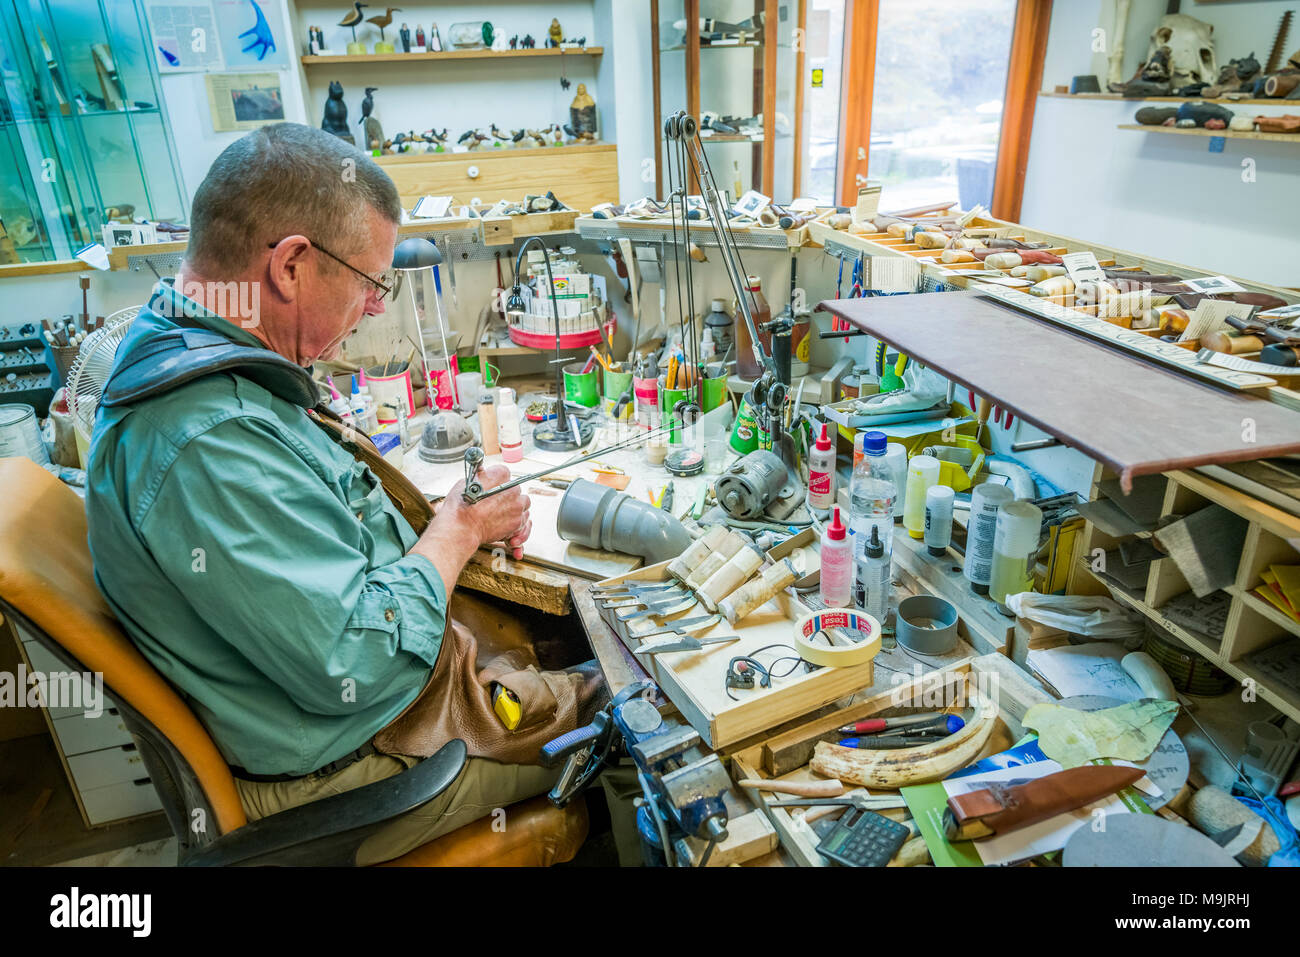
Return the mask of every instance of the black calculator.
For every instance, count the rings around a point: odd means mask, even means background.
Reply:
[[[910,828],[873,811],[850,807],[837,821],[833,830],[822,839],[817,849],[821,855],[843,866],[862,867],[879,867],[887,865],[911,834]]]

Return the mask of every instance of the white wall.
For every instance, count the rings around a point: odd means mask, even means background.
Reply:
[[[1269,284],[1299,286],[1293,212],[1300,206],[1300,136],[1292,144],[1227,138],[1223,153],[1209,153],[1209,138],[1120,130],[1118,124],[1130,123],[1141,102],[1078,100],[1038,97],[1020,220],[1025,225]],[[1113,16],[1111,0],[1073,0],[1054,4],[1043,79],[1044,89],[1068,84],[1073,75],[1096,73],[1105,84],[1105,55],[1092,51],[1094,27],[1110,28]],[[1182,11],[1214,25],[1219,62],[1254,53],[1265,60],[1281,13],[1295,4],[1287,0],[1260,0],[1225,4],[1185,3]],[[1165,8],[1161,0],[1134,0],[1126,37],[1125,78],[1131,76],[1147,51],[1147,38]],[[1227,107],[1248,115],[1285,113],[1287,106]],[[1300,45],[1293,31],[1287,54]]]

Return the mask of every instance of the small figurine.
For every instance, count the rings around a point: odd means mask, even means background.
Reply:
[[[521,41],[521,47],[524,49],[534,49],[536,41],[531,34],[526,34]]]
[[[496,32],[489,47],[495,52],[506,52],[509,48],[509,44],[504,34],[500,32]]]
[[[548,39],[547,46],[550,48],[558,48],[563,41],[563,32],[557,17],[553,19],[548,30]]]
[[[319,27],[309,26],[308,31],[308,55],[321,55],[321,52],[324,48],[323,43],[323,39],[320,35]]]
[[[353,4],[353,11],[345,15],[338,25],[352,29],[353,42],[356,43],[356,27],[363,21],[362,8],[369,5],[356,0]]]
[[[365,96],[362,103],[362,115],[358,125],[364,124],[364,141],[370,149],[378,149],[384,141],[382,128],[378,120],[371,115],[374,107],[373,94],[379,88],[371,87],[365,87]]]
[[[327,101],[325,105],[322,125],[322,129],[350,143],[355,143],[347,123],[347,108],[343,100],[343,86],[337,81],[331,81]]]
[[[403,23],[399,31],[403,52],[406,53],[411,53],[411,36],[410,31],[406,23]]]
[[[443,47],[437,24],[434,21],[431,25],[429,44],[429,48],[431,52],[443,52]]]
[[[423,27],[417,24],[416,38],[416,47],[421,51],[427,50],[426,43],[426,39]]]
[[[517,34],[510,37],[509,45],[511,50],[515,50],[518,48],[518,44],[519,38]]]
[[[570,106],[570,127],[575,140],[594,140],[596,132],[596,107],[594,99],[590,96],[584,83],[578,83],[576,94]]]
[[[385,31],[386,27],[391,25],[393,11],[400,11],[400,8],[386,8],[386,12],[382,15],[378,15],[368,18],[366,22],[374,24],[380,29],[381,35],[381,42],[386,42]]]

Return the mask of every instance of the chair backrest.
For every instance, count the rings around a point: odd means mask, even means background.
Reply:
[[[2,458],[0,466],[0,558],[0,598],[6,610],[73,669],[99,673],[135,736],[184,855],[187,846],[204,844],[247,823],[231,771],[207,731],[171,685],[145,659],[123,631],[94,583],[83,501],[49,472],[26,458]],[[192,811],[203,810],[205,819],[195,820]]]

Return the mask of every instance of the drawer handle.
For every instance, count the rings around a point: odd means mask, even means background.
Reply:
[[[469,179],[477,179],[480,174],[479,168],[475,165],[472,165],[467,168],[466,173]]]

